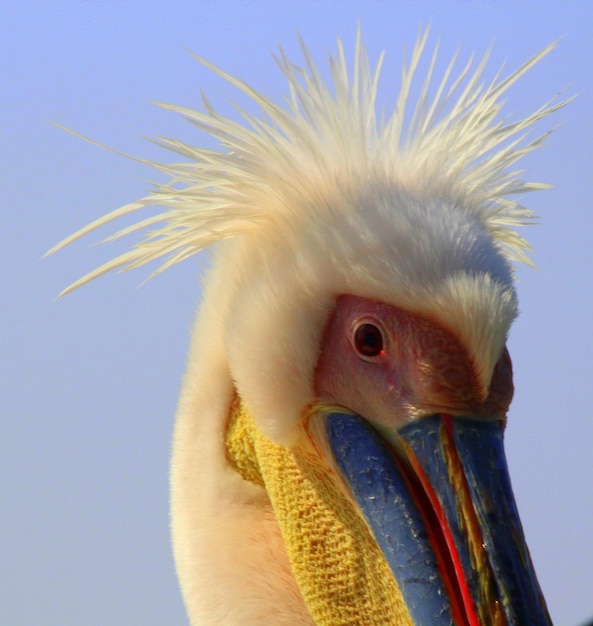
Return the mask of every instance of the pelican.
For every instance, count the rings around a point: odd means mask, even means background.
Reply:
[[[171,467],[172,545],[182,593],[191,624],[256,625],[538,625],[551,623],[525,541],[506,466],[503,437],[513,390],[511,360],[505,344],[518,307],[512,263],[530,263],[528,243],[515,230],[535,217],[516,197],[548,185],[526,181],[515,163],[541,145],[547,134],[532,136],[532,126],[568,102],[555,99],[515,122],[499,116],[506,91],[553,48],[553,43],[510,74],[485,81],[486,58],[460,66],[454,57],[439,80],[434,77],[438,52],[429,55],[425,79],[417,79],[428,36],[424,30],[405,65],[393,111],[378,115],[376,102],[382,58],[372,68],[359,33],[350,69],[340,39],[326,78],[302,44],[305,64],[298,67],[281,49],[276,61],[289,86],[286,99],[279,105],[243,81],[200,59],[260,109],[258,116],[237,106],[241,121],[219,114],[205,98],[202,110],[164,104],[219,142],[218,151],[163,137],[157,141],[184,159],[171,164],[149,162],[168,178],[145,197],[96,220],[56,246],[53,251],[122,216],[157,206],[163,208],[114,233],[109,240],[142,231],[146,236],[131,249],[70,285],[64,294],[114,269],[127,270],[161,259],[157,273],[209,247],[213,248],[177,411]]]

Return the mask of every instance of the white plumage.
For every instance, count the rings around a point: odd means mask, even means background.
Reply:
[[[350,73],[341,43],[330,62],[331,80],[327,83],[303,46],[306,69],[294,65],[282,52],[277,62],[288,83],[289,98],[280,106],[236,78],[199,59],[261,107],[258,118],[240,109],[241,121],[220,116],[206,100],[204,112],[173,105],[161,105],[180,114],[220,142],[220,151],[206,150],[172,139],[157,140],[187,160],[172,164],[149,163],[171,179],[144,198],[104,216],[60,243],[57,249],[121,216],[157,205],[164,210],[116,233],[108,241],[142,230],[147,234],[134,248],[75,282],[64,294],[113,269],[131,269],[161,259],[157,273],[217,243],[194,335],[177,415],[172,472],[173,537],[177,567],[192,623],[270,623],[303,624],[312,623],[291,571],[275,518],[264,489],[241,479],[226,463],[224,432],[232,398],[237,391],[265,437],[283,446],[294,446],[299,437],[303,412],[315,400],[314,377],[322,334],[339,294],[351,294],[388,303],[435,322],[456,337],[470,354],[484,398],[517,310],[511,261],[528,262],[528,245],[514,229],[531,221],[534,215],[515,198],[547,185],[523,181],[514,163],[541,144],[546,135],[527,138],[532,126],[567,102],[552,102],[514,123],[499,118],[503,94],[554,46],[549,46],[507,77],[484,84],[485,58],[474,68],[470,60],[459,72],[453,59],[441,80],[433,79],[436,49],[416,99],[412,101],[413,80],[429,34],[420,35],[408,64],[404,66],[400,92],[392,112],[382,121],[376,100],[382,57],[372,69],[359,35]]]

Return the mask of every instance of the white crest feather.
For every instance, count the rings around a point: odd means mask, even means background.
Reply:
[[[260,230],[283,237],[301,222],[311,218],[311,207],[325,205],[337,188],[348,189],[371,179],[428,197],[435,189],[474,212],[508,259],[531,263],[525,252],[530,246],[514,229],[531,221],[534,214],[512,198],[518,194],[547,187],[543,184],[523,181],[519,172],[509,170],[522,156],[539,147],[546,134],[526,141],[528,128],[569,101],[551,102],[513,124],[498,120],[502,94],[555,46],[550,45],[502,81],[498,76],[487,86],[481,85],[487,55],[472,73],[472,60],[455,76],[455,57],[431,96],[436,49],[416,103],[410,102],[411,86],[428,37],[428,30],[419,36],[408,65],[404,65],[400,92],[393,112],[384,124],[377,117],[376,97],[383,55],[373,70],[358,34],[351,76],[340,40],[336,58],[330,58],[331,83],[325,82],[303,44],[306,69],[296,66],[281,52],[278,64],[288,83],[290,96],[285,107],[276,104],[245,83],[203,60],[199,60],[259,105],[263,115],[258,119],[237,107],[246,125],[221,115],[204,99],[205,111],[164,104],[159,105],[185,116],[189,121],[220,142],[221,151],[198,148],[177,140],[161,138],[156,142],[189,160],[180,164],[149,163],[172,178],[144,198],[120,208],[86,226],[50,250],[49,254],[122,216],[154,205],[165,208],[162,213],[142,220],[108,237],[107,242],[145,229],[145,239],[130,250],[74,282],[61,296],[111,270],[135,268],[157,259],[165,259],[156,274],[220,240]],[[415,106],[409,126],[405,127],[406,109]]]

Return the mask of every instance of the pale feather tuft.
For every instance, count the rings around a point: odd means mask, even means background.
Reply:
[[[372,69],[359,34],[356,43],[353,72],[349,71],[340,39],[336,56],[330,58],[331,81],[324,80],[303,43],[302,48],[306,63],[304,70],[291,62],[282,51],[277,62],[287,81],[290,95],[284,107],[274,103],[243,81],[228,74],[203,59],[197,59],[259,105],[263,116],[256,118],[237,106],[244,123],[219,115],[205,98],[203,111],[167,104],[159,105],[181,115],[220,143],[221,151],[198,148],[178,140],[161,138],[156,142],[186,158],[189,162],[168,164],[145,161],[171,178],[144,198],[120,208],[89,224],[51,249],[49,254],[118,218],[155,205],[165,210],[118,231],[104,241],[112,241],[142,230],[145,238],[130,250],[99,267],[65,289],[61,296],[114,269],[128,270],[164,258],[155,275],[218,241],[265,229],[267,238],[275,231],[283,239],[314,211],[322,210],[317,200],[330,200],[339,187],[341,195],[372,179],[429,197],[435,190],[476,213],[492,238],[502,248],[508,260],[532,263],[526,253],[531,248],[515,228],[530,223],[535,215],[513,199],[519,194],[545,188],[545,184],[522,181],[520,172],[509,170],[519,159],[540,146],[547,134],[526,141],[530,127],[569,101],[551,102],[513,124],[498,120],[502,95],[556,45],[549,45],[502,81],[498,75],[487,87],[481,83],[488,55],[474,68],[471,60],[455,75],[456,57],[452,60],[438,84],[432,78],[438,50],[433,52],[428,73],[414,103],[410,92],[429,31],[420,34],[408,64],[404,65],[400,90],[393,113],[383,124],[377,117],[376,97],[383,55]],[[406,127],[406,112],[413,107],[411,121]]]

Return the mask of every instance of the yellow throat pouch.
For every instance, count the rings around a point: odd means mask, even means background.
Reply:
[[[412,626],[412,622],[400,592],[379,548],[363,520],[351,503],[341,492],[320,457],[298,447],[287,449],[264,438],[238,398],[233,404],[226,436],[226,448],[229,461],[244,479],[258,484],[266,489],[279,524],[293,571],[306,603],[318,626],[377,626],[381,625]]]

